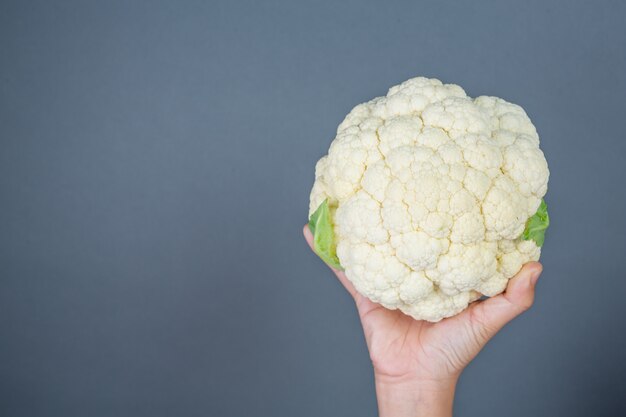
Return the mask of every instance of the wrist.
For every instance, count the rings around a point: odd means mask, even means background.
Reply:
[[[380,417],[416,417],[420,416],[439,417],[452,417],[452,408],[455,390],[458,376],[442,379],[419,378],[411,376],[392,376],[375,373],[376,392]]]

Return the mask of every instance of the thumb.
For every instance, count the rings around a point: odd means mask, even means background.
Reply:
[[[474,310],[470,316],[474,333],[483,337],[485,342],[493,337],[502,327],[532,306],[534,299],[536,283],[542,271],[542,265],[537,262],[531,262],[524,265],[520,272],[510,280],[505,292],[497,296],[488,299],[473,306]]]

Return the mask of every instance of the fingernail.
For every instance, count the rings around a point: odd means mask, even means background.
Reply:
[[[530,282],[532,286],[536,285],[536,283],[541,273],[541,271],[539,270],[535,270],[531,273]]]

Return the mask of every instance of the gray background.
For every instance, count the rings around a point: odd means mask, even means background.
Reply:
[[[117,1],[96,2],[0,1],[0,416],[372,416],[376,414],[371,368],[352,302],[322,263],[310,253],[301,236],[315,161],[326,152],[338,123],[353,105],[385,93],[388,87],[418,74],[461,84],[470,95],[493,94],[523,105],[539,130],[552,173],[547,200],[553,221],[544,250],[544,271],[534,308],[499,334],[464,373],[457,392],[457,416],[626,416],[626,313],[626,205],[625,180],[626,6],[621,1],[480,1],[299,2],[285,1],[161,2]]]

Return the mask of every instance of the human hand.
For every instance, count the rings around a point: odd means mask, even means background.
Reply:
[[[473,303],[465,310],[459,314],[436,323],[416,320],[397,310],[389,310],[359,294],[342,271],[331,268],[339,280],[354,299],[363,328],[370,356],[374,369],[380,415],[397,417],[415,416],[421,413],[432,417],[452,415],[452,404],[456,383],[461,372],[486,344],[503,326],[530,307],[533,303],[535,284],[542,270],[541,263],[531,262],[526,264],[518,274],[510,280],[505,292],[497,296]],[[303,234],[312,249],[313,236],[306,225]]]

